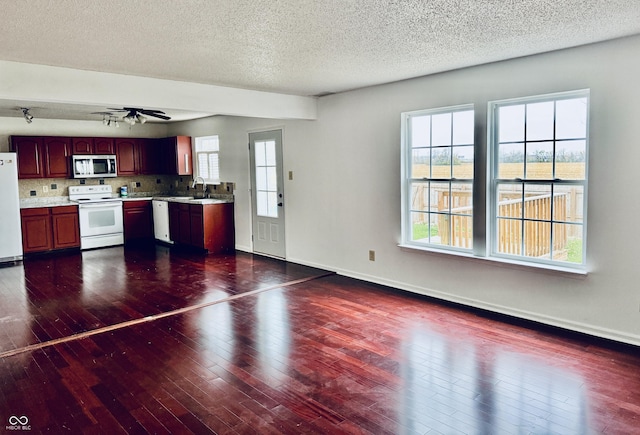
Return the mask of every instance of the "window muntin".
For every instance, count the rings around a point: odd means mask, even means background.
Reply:
[[[472,105],[413,112],[403,114],[404,179],[403,222],[403,243],[411,245],[471,251],[473,244],[473,202],[474,154],[474,111]]]
[[[277,172],[276,149],[276,140],[268,140],[266,141],[255,141],[255,148],[256,199],[258,216],[277,218],[279,214],[278,211],[278,185]]]
[[[490,199],[491,218],[489,232],[491,236],[491,255],[535,262],[583,267],[585,262],[584,246],[587,170],[588,90],[539,97],[490,103],[490,111],[493,115],[492,130],[492,171]]]
[[[196,177],[202,177],[205,181],[206,184],[216,184],[220,183],[219,147],[219,139],[217,135],[214,136],[200,137],[195,138],[196,170]]]

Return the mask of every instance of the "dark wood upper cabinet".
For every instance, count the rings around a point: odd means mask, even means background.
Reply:
[[[163,139],[163,143],[166,155],[165,159],[165,173],[173,175],[192,175],[193,173],[191,136],[177,136]]]
[[[18,171],[20,179],[35,178],[71,178],[71,156],[75,154],[80,155],[116,155],[118,176],[150,175],[157,174],[180,175],[193,175],[191,140],[190,136],[179,136],[160,139],[136,138],[64,137],[11,136],[10,141],[10,148],[18,153]]]
[[[115,138],[94,138],[94,144],[93,153],[100,155],[111,155],[115,154]]]
[[[138,139],[139,173],[144,175],[157,174],[163,172],[161,166],[161,159],[165,158],[162,146],[162,141],[158,139]]]
[[[18,177],[21,179],[36,178],[68,178],[70,174],[71,139],[66,137],[29,137],[22,136],[11,138],[11,148],[18,153]]]
[[[22,179],[39,178],[45,177],[44,173],[43,150],[43,137],[12,136],[11,139],[11,149],[17,153],[18,167],[18,178]]]
[[[44,137],[44,149],[45,177],[52,178],[68,178],[70,174],[71,139],[66,137]]]
[[[72,154],[76,155],[77,154],[82,154],[84,155],[93,154],[94,146],[94,138],[86,137],[73,137],[72,140]]]
[[[119,138],[115,140],[115,146],[117,162],[117,176],[126,176],[137,175],[139,166],[138,159],[138,140],[129,138]]]
[[[91,155],[111,155],[115,154],[114,138],[104,138],[82,137],[74,137],[72,140],[72,154]]]

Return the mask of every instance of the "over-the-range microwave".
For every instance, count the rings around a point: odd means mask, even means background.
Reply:
[[[117,177],[116,156],[114,155],[72,155],[73,178],[98,178]]]

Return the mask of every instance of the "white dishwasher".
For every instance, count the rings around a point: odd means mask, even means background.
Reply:
[[[168,202],[163,200],[154,200],[152,202],[153,211],[154,233],[155,239],[168,243],[174,243],[170,238],[169,213]]]

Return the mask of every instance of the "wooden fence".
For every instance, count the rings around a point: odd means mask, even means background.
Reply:
[[[506,193],[501,195],[498,205],[498,251],[502,253],[535,257],[548,257],[553,251],[553,259],[560,260],[566,259],[568,234],[566,225],[557,225],[553,232],[553,249],[551,249],[551,217],[553,200],[553,221],[571,222],[581,220],[577,208],[577,191],[573,189],[567,193],[547,194],[531,194],[523,199],[519,198],[521,193],[510,195]],[[412,207],[416,210],[424,210],[448,212],[450,210],[451,214],[437,214],[438,235],[441,244],[465,248],[471,248],[473,235],[472,206],[472,192],[466,189],[436,191],[438,200],[434,202],[435,207],[427,207],[426,188],[422,187],[414,192]],[[425,222],[428,215],[414,214],[414,223]],[[524,221],[524,231],[521,230]],[[528,220],[523,221],[522,217]]]

